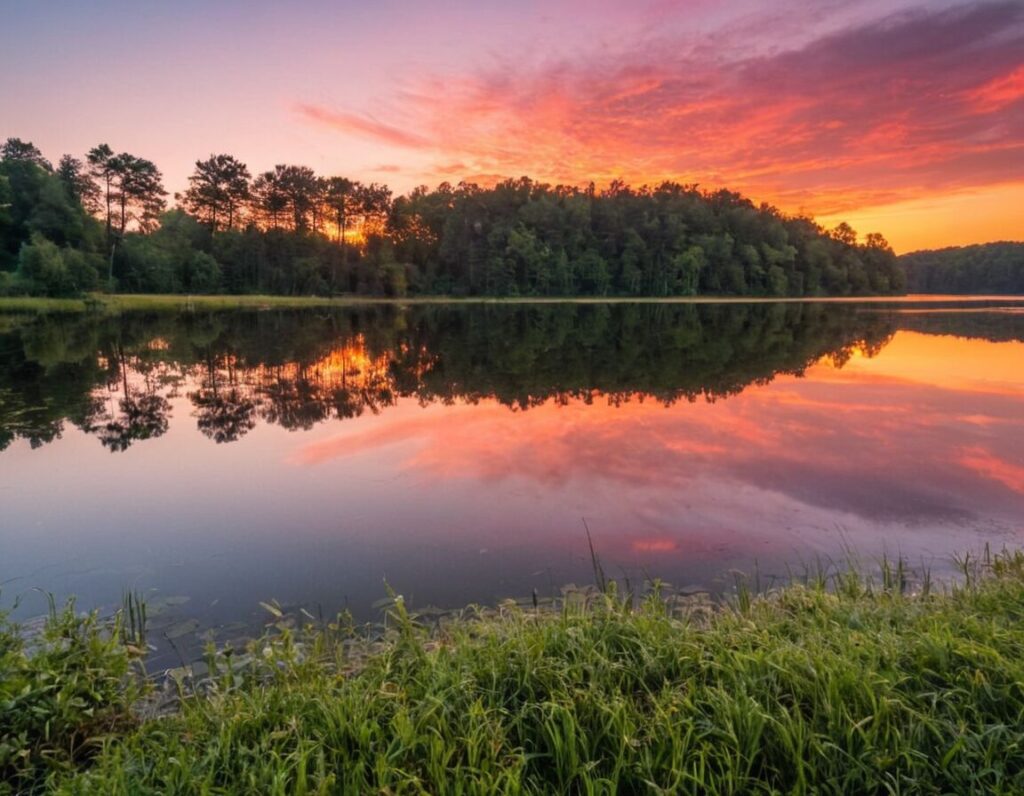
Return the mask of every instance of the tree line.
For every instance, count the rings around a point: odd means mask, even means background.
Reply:
[[[899,262],[906,274],[908,290],[915,293],[987,294],[1024,295],[1024,242],[997,242],[992,243],[914,252],[900,257]]]
[[[652,296],[727,295],[792,296],[895,294],[904,292],[904,275],[883,236],[872,232],[862,241],[845,222],[829,231],[805,217],[792,217],[727,190],[709,191],[672,182],[636,189],[617,181],[605,188],[546,185],[523,177],[485,188],[472,183],[419,188],[395,198],[388,186],[317,174],[304,166],[281,165],[253,176],[244,162],[223,153],[196,162],[186,191],[175,195],[170,209],[160,170],[150,160],[100,144],[80,158],[64,155],[55,168],[33,144],[10,137],[0,149],[0,293],[72,295],[87,291],[230,293],[503,296]]]

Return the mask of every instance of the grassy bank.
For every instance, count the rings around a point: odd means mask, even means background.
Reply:
[[[91,294],[85,298],[65,299],[21,297],[0,298],[0,311],[45,313],[50,312],[81,312],[90,311],[112,313],[132,311],[164,311],[219,310],[273,308],[281,309],[344,306],[372,301],[373,299],[281,296],[269,295],[209,295],[193,296],[170,294]]]
[[[161,718],[138,718],[136,685],[124,685],[131,650],[92,621],[66,614],[53,619],[47,637],[27,651],[7,627],[0,673],[0,768],[9,790],[44,788],[67,793],[657,793],[1020,793],[1024,781],[1024,555],[1004,555],[956,588],[904,595],[898,575],[874,586],[854,574],[789,587],[760,599],[742,593],[717,612],[654,595],[634,610],[611,593],[548,612],[509,607],[496,617],[456,622],[428,634],[395,602],[390,637],[367,657],[358,659],[343,627],[279,628],[250,648],[251,661],[233,666],[231,653],[211,654],[211,678],[194,692],[186,685],[178,712]]]
[[[396,303],[405,304],[435,304],[444,303],[467,304],[490,303],[510,304],[523,303],[561,304],[642,303],[672,304],[689,303],[722,303],[745,304],[826,302],[889,303],[903,301],[933,303],[953,301],[980,302],[1006,299],[998,296],[913,296],[785,298],[706,296],[662,298],[586,297],[479,297],[421,296],[394,298],[363,296],[316,297],[312,296],[249,295],[102,294],[98,293],[82,298],[0,297],[0,312],[50,313],[91,311],[113,313],[132,311],[169,311],[255,309],[291,309]]]

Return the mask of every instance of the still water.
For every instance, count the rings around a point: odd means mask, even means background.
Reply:
[[[866,556],[897,555],[941,569],[954,552],[1020,544],[1024,535],[1024,301],[969,303],[371,305],[339,310],[0,317],[0,604],[21,596],[23,616],[44,610],[42,591],[78,595],[82,607],[115,605],[127,587],[172,604],[205,628],[254,620],[261,600],[370,618],[387,581],[414,606],[452,606],[554,592],[567,583],[592,581],[583,517],[609,576],[659,577],[679,586],[721,588],[732,568],[785,578],[788,567],[852,549]]]

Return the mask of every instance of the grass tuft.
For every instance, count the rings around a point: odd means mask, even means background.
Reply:
[[[107,794],[190,793],[872,793],[1020,793],[1024,786],[1024,555],[1007,553],[968,560],[956,586],[917,588],[906,563],[883,559],[880,578],[809,567],[805,581],[763,593],[740,580],[726,610],[702,612],[654,587],[638,603],[612,586],[546,610],[506,603],[496,612],[473,611],[432,629],[417,622],[400,596],[390,591],[387,638],[371,643],[354,636],[350,618],[298,628],[285,621],[243,652],[209,649],[210,678],[185,694],[175,715],[133,723],[127,720],[129,659],[119,634],[103,634],[90,619],[54,613],[48,639],[30,652],[6,624],[0,698],[0,764],[16,788]],[[37,712],[11,708],[22,687],[11,687],[9,673],[28,671]],[[46,687],[63,691],[87,682],[96,694],[72,690],[83,703],[72,711]],[[64,660],[62,632],[93,652]],[[44,729],[62,715],[58,732]]]

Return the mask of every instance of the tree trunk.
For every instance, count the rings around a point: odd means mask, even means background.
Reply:
[[[111,242],[112,221],[111,194],[111,182],[110,175],[108,172],[105,176],[106,188],[105,192],[106,210],[106,235],[108,246]]]
[[[347,214],[342,214],[341,231],[342,263],[347,266],[347,245],[345,239],[345,235],[347,218]]]
[[[114,260],[116,248],[116,240],[111,242],[111,248],[109,260],[108,275],[108,290],[112,286],[113,270]]]

